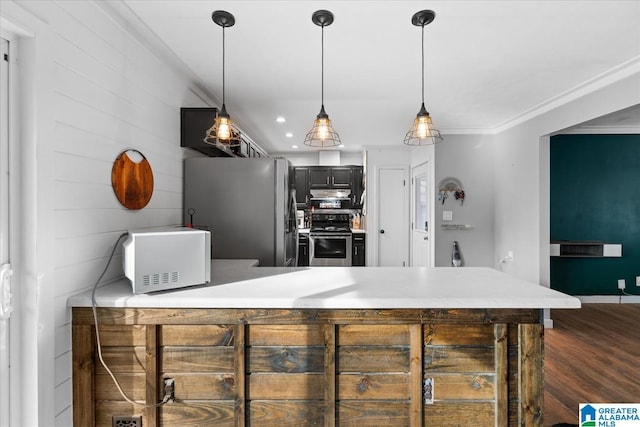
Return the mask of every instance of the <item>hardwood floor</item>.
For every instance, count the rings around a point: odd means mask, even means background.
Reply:
[[[576,310],[551,310],[551,317],[554,321],[554,328],[545,330],[545,400],[544,425],[550,426],[556,423],[578,424],[578,403],[640,403],[640,304],[583,304],[583,308]]]

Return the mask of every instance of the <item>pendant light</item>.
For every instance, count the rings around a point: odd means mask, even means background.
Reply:
[[[322,68],[321,77],[321,109],[315,120],[312,128],[307,134],[304,140],[304,145],[315,147],[328,147],[337,146],[341,144],[340,138],[333,128],[330,120],[324,108],[324,27],[332,24],[334,19],[333,15],[330,11],[324,10],[318,10],[312,14],[312,22],[322,28],[321,49],[321,64]]]
[[[241,134],[231,119],[226,110],[225,101],[225,28],[235,25],[235,17],[229,12],[220,10],[212,12],[212,19],[214,23],[222,27],[222,106],[212,126],[207,131],[203,142],[213,145],[221,145],[227,147],[231,147],[240,145]]]
[[[423,10],[414,14],[411,21],[413,25],[422,27],[422,104],[413,125],[404,138],[404,144],[409,145],[431,145],[441,142],[443,139],[439,130],[433,125],[431,117],[425,107],[424,100],[424,77],[425,73],[424,60],[424,27],[433,21],[435,17],[435,12],[428,10]]]

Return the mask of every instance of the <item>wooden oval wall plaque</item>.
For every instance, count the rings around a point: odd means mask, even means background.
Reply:
[[[122,205],[129,209],[135,210],[144,208],[148,203],[152,196],[154,183],[152,170],[150,164],[143,154],[136,150],[128,150],[121,153],[115,161],[112,168],[112,185],[115,195]],[[133,161],[128,155],[136,154],[142,157],[142,160],[138,162]]]

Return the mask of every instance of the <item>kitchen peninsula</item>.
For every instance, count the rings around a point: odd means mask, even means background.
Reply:
[[[253,268],[240,261],[226,267],[213,261],[211,285],[151,295],[133,295],[127,279],[101,287],[96,294],[103,357],[132,398],[150,403],[162,400],[164,379],[175,380],[175,401],[156,408],[144,408],[125,403],[98,360],[90,292],[69,298],[72,311],[74,426],[111,426],[114,417],[141,417],[144,427],[166,425],[294,426],[305,425],[411,426],[432,425],[514,425],[543,426],[543,308],[580,308],[580,300],[488,268],[417,268],[373,267],[298,268],[276,267]]]

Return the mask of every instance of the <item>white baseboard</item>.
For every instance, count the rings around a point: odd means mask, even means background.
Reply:
[[[620,296],[616,295],[592,295],[585,296],[575,295],[575,297],[579,298],[582,303],[613,303],[617,304],[632,303],[640,303],[640,295],[624,295]]]

